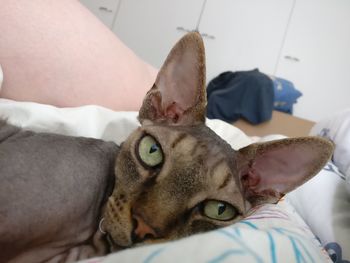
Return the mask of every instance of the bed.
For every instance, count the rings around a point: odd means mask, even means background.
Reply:
[[[345,263],[350,261],[350,189],[349,185],[350,169],[350,111],[348,110],[316,124],[284,114],[273,112],[273,120],[260,126],[252,126],[240,120],[232,125],[219,120],[207,120],[207,125],[231,144],[234,149],[238,149],[255,141],[269,140],[286,136],[319,135],[332,139],[337,146],[333,158],[318,175],[301,187],[289,194],[276,205],[265,205],[257,208],[256,213],[240,222],[228,227],[175,241],[129,249],[100,258],[95,258],[84,261],[86,263],[115,262],[248,262],[281,262],[285,263],[294,262],[334,262]],[[14,124],[37,131],[47,131],[75,136],[83,136],[115,141],[119,145],[137,125],[137,112],[117,112],[98,106],[86,106],[71,108],[58,108],[49,105],[0,99],[0,109],[1,117]],[[342,158],[345,154],[349,158]]]

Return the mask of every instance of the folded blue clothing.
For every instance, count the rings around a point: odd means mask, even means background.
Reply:
[[[241,118],[243,118],[253,124],[258,124],[271,119],[274,103],[274,88],[272,80],[266,75],[262,73],[257,69],[249,71],[223,72],[211,81],[209,83],[207,87],[207,98],[208,102],[207,109],[207,117],[210,119],[220,119],[229,122],[233,122]]]
[[[293,83],[285,79],[274,77],[272,79],[274,87],[274,97],[275,95],[274,104],[274,109],[280,111],[291,114],[293,113],[293,106],[297,101],[298,98],[302,96],[302,93],[294,87]]]
[[[256,69],[249,71],[235,71],[237,72],[227,71],[222,73],[209,82],[207,89],[207,98],[208,102],[207,109],[207,117],[210,119],[220,119],[230,123],[242,118],[253,124],[258,124],[270,120],[272,116],[272,111],[276,110],[291,114],[293,113],[293,106],[302,93],[294,87],[293,83],[283,78],[270,77]]]

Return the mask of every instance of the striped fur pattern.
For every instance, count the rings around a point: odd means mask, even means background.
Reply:
[[[241,184],[238,177],[234,155],[236,154],[230,146],[204,125],[193,127],[157,125],[146,125],[135,131],[123,145],[117,160],[116,171],[118,185],[116,185],[115,191],[109,199],[106,209],[106,228],[118,245],[129,246],[133,244],[131,233],[135,225],[130,219],[136,215],[142,218],[154,231],[154,236],[158,241],[166,239],[173,239],[231,224],[241,219],[248,207],[243,197]],[[149,169],[142,166],[135,150],[137,143],[145,134],[150,135],[157,139],[163,150],[165,158],[161,168]],[[238,211],[237,217],[229,221],[217,221],[202,215],[201,204],[207,200],[219,200],[233,205]]]

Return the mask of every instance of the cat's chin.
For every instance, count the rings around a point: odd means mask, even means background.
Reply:
[[[111,252],[118,252],[118,251],[133,247],[134,245],[135,244],[123,245],[119,244],[115,241],[114,240],[108,233],[107,235],[107,239],[109,246]]]
[[[103,216],[104,220],[102,226],[103,231],[107,233],[107,239],[109,244],[113,251],[129,248],[133,245],[134,241],[132,238],[132,233],[134,226],[131,217],[129,205],[125,200],[126,199],[121,198],[122,194],[117,193],[113,193],[109,198],[107,203],[104,209]]]
[[[126,245],[122,244],[118,244],[118,242],[114,241],[114,240],[108,233],[107,235],[107,239],[109,246],[111,252],[118,252],[118,251],[130,248],[140,247],[141,246],[154,244],[163,243],[167,241],[170,241],[171,239],[160,238],[158,239],[148,239],[138,242],[133,242],[130,244]]]

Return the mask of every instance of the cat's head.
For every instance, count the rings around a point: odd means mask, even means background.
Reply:
[[[122,145],[116,161],[116,185],[113,193],[109,198],[104,213],[105,220],[103,226],[113,243],[122,247],[127,247],[144,242],[154,242],[173,239],[229,225],[243,218],[252,207],[265,203],[275,203],[286,193],[307,181],[321,169],[330,157],[333,147],[331,143],[323,139],[312,137],[282,140],[260,144],[253,144],[238,151],[234,150],[205,125],[206,102],[205,79],[205,59],[203,41],[198,33],[190,33],[181,39],[172,50],[160,71],[153,87],[147,94],[139,113],[140,126]]]

